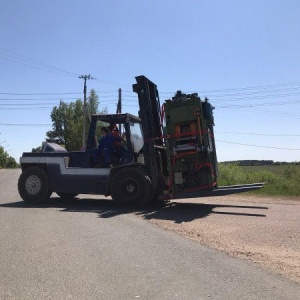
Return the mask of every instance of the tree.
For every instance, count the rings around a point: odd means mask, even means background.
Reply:
[[[0,168],[14,168],[18,167],[18,165],[16,161],[13,157],[9,156],[7,152],[5,151],[3,147],[0,146]]]
[[[15,168],[19,167],[18,163],[16,161],[13,157],[9,156],[7,159],[6,168]]]
[[[34,148],[33,147],[31,152],[35,153],[39,153],[42,152],[42,146],[37,146],[39,147]]]
[[[4,168],[5,167],[6,167],[8,156],[7,152],[5,151],[3,147],[0,146],[0,167]]]
[[[53,130],[46,133],[49,142],[54,142],[58,144],[65,144],[65,140],[64,133],[66,120],[66,112],[68,104],[61,100],[59,106],[55,106],[53,109],[51,113],[51,117],[53,124],[52,126]]]
[[[88,98],[87,105],[88,113],[89,111],[90,115],[95,114],[97,114],[98,110],[99,101],[98,99],[98,95],[97,95],[95,90],[93,88],[90,92],[90,96]]]
[[[51,112],[52,126],[52,130],[46,133],[48,143],[49,142],[54,142],[60,145],[64,145],[67,151],[73,151],[80,150],[82,145],[83,116],[83,101],[80,99],[78,99],[74,102],[67,103],[61,100],[59,106],[55,106]],[[88,116],[98,113],[98,107],[99,103],[98,96],[93,88],[87,100],[87,108]],[[103,113],[107,112],[105,108],[102,112]],[[86,137],[88,130],[88,125],[87,127]]]
[[[64,145],[68,151],[75,150],[80,150],[80,143],[76,142],[77,140],[76,136],[82,132],[82,124],[83,116],[82,109],[83,105],[82,101],[79,99],[74,102],[67,103],[61,100],[59,106],[54,107],[51,113],[51,118],[53,123],[52,130],[46,133],[47,141],[56,143],[60,145]]]
[[[66,112],[66,116],[65,133],[64,131],[65,137],[65,147],[68,151],[75,150],[80,150],[82,145],[82,141],[83,119],[83,110],[82,112],[83,105],[82,101],[80,99],[75,102],[76,103],[71,102]]]

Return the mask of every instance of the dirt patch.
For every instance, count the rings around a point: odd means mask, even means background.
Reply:
[[[228,196],[223,197],[188,199],[172,201],[162,208],[146,213],[143,217],[160,227],[180,234],[219,250],[223,251],[231,255],[250,260],[281,274],[300,284],[300,199],[294,198],[256,197],[246,196]]]

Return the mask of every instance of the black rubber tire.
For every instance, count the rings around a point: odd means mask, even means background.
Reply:
[[[19,178],[18,183],[18,190],[21,197],[26,203],[31,204],[39,204],[48,201],[52,193],[50,186],[48,177],[44,169],[34,166],[26,169],[22,172]]]
[[[74,199],[78,194],[76,193],[57,193],[58,196],[63,199],[68,200]]]
[[[145,206],[152,201],[153,197],[153,191],[151,181],[149,177],[143,169],[137,168],[125,168],[118,171],[112,178],[110,185],[110,190],[113,201],[119,205],[125,207],[141,207]]]

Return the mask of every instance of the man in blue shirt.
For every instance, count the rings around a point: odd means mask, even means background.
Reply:
[[[116,136],[111,133],[108,129],[107,127],[102,127],[100,132],[101,134],[101,138],[99,139],[98,148],[100,155],[102,155],[104,159],[106,166],[111,167],[112,167],[112,163],[111,156],[115,149],[116,141],[120,142],[121,141],[121,137]]]

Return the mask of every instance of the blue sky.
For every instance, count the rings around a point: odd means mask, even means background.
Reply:
[[[90,74],[98,79],[88,81],[88,90],[95,88],[100,98],[100,109],[106,107],[110,113],[115,112],[119,87],[123,92],[123,112],[138,113],[138,100],[131,87],[137,75],[144,75],[157,84],[161,101],[171,97],[179,89],[185,92],[197,92],[203,99],[206,95],[215,108],[215,136],[219,161],[243,159],[270,159],[276,161],[300,161],[300,155],[300,1],[210,1],[128,0],[118,1],[88,0],[66,1],[0,0],[0,145],[4,146],[10,155],[18,160],[22,153],[41,145],[47,131],[51,129],[50,113],[59,100],[72,101],[82,97],[83,82],[78,75]]]

